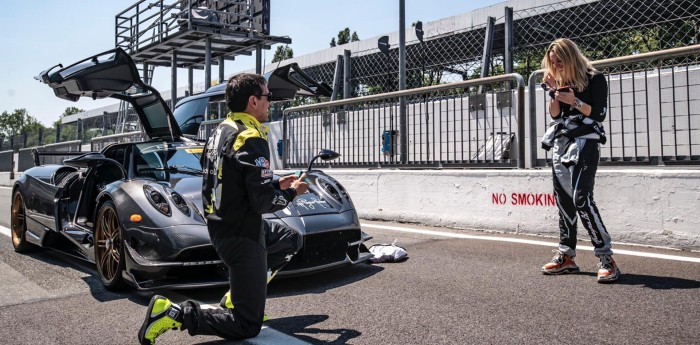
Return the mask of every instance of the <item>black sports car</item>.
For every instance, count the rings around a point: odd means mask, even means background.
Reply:
[[[119,48],[95,56],[54,72],[44,71],[37,78],[54,89],[56,96],[74,101],[83,96],[95,98],[111,97],[130,102],[140,118],[147,141],[113,144],[98,152],[80,153],[58,165],[40,165],[25,171],[13,186],[11,220],[12,244],[17,252],[24,252],[37,246],[53,248],[95,263],[99,277],[107,288],[118,289],[128,284],[140,289],[171,288],[189,288],[229,284],[227,273],[211,245],[202,210],[202,171],[199,161],[203,144],[183,137],[171,111],[155,89],[141,81],[135,64],[125,52]],[[299,196],[288,208],[265,216],[273,221],[286,223],[304,234],[304,246],[279,275],[298,275],[365,261],[371,258],[363,243],[371,238],[361,231],[354,205],[341,185],[321,171],[314,170],[306,173],[310,180],[309,193]],[[325,159],[337,157],[332,151],[325,151],[318,156]],[[48,153],[36,152],[35,162]]]

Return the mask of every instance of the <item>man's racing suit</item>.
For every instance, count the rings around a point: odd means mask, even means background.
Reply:
[[[229,113],[225,121],[220,124],[208,140],[202,158],[204,177],[202,198],[210,238],[218,254],[229,270],[231,298],[234,309],[202,309],[196,301],[186,301],[182,305],[184,315],[183,328],[188,330],[191,335],[200,334],[215,335],[228,339],[242,339],[256,336],[261,329],[264,311],[268,278],[282,268],[301,247],[302,239],[298,232],[282,224],[262,220],[262,214],[284,209],[294,198],[297,192],[292,188],[280,190],[279,185],[273,182],[273,174],[269,167],[269,148],[267,140],[267,132],[254,117],[246,113]]]

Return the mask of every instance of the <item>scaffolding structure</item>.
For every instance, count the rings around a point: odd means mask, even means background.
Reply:
[[[160,0],[154,1],[140,0],[115,16],[115,47],[122,47],[139,66],[144,81],[150,84],[155,66],[171,67],[171,100],[177,100],[177,68],[188,68],[190,77],[188,81],[190,95],[193,89],[192,69],[205,69],[205,89],[210,88],[212,78],[211,65],[219,65],[219,80],[224,78],[224,62],[242,55],[251,55],[256,52],[256,70],[261,71],[261,49],[270,49],[274,43],[291,44],[291,37],[270,36],[270,0]],[[138,123],[134,113],[126,104],[122,104],[117,114],[116,132],[121,133],[128,129],[133,129],[133,123]],[[170,107],[174,109],[175,101],[171,101]]]

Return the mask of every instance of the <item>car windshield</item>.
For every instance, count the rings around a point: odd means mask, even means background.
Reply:
[[[174,116],[183,134],[192,135],[196,135],[199,128],[199,125],[202,121],[208,105],[208,97],[196,99],[179,105],[174,111]]]
[[[198,146],[180,145],[176,143],[158,142],[144,143],[135,145],[134,164],[134,175],[138,177],[147,177],[162,181],[166,181],[175,178],[181,178],[193,176],[201,176],[202,172],[200,161],[203,148]]]

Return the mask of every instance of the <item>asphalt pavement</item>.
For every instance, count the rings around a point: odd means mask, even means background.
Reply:
[[[292,342],[316,344],[586,344],[700,344],[700,253],[614,244],[623,276],[618,283],[604,285],[595,283],[596,260],[583,241],[576,261],[583,271],[578,275],[543,276],[538,269],[552,257],[556,239],[539,237],[363,221],[365,231],[375,237],[370,243],[390,243],[395,240],[409,252],[409,260],[399,263],[363,264],[299,278],[273,280],[269,286],[266,312],[271,318],[261,336],[248,342],[226,342],[213,337],[190,337],[186,332],[170,331],[158,339],[160,344],[288,344]],[[150,296],[157,292],[178,301],[191,298],[214,305],[226,290],[217,289],[109,292],[102,287],[92,265],[62,254],[41,250],[28,254],[14,254],[8,236],[0,235],[0,335],[6,343],[63,344],[134,344]],[[0,187],[0,226],[9,226],[9,189]]]

